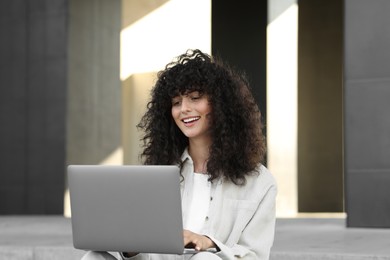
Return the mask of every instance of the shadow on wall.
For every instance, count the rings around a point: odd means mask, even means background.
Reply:
[[[122,81],[122,134],[123,156],[123,164],[141,164],[139,155],[142,150],[142,143],[140,139],[142,135],[138,130],[136,126],[139,123],[142,116],[146,111],[146,107],[150,97],[150,92],[155,83],[157,76],[157,72],[150,72],[146,73],[142,73],[134,74]]]

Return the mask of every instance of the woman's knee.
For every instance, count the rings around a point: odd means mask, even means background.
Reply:
[[[199,253],[198,253],[194,255],[189,259],[191,260],[221,260],[221,258],[215,254],[208,252],[201,252]]]
[[[107,252],[101,252],[93,251],[89,251],[80,259],[83,260],[118,260],[114,256]]]

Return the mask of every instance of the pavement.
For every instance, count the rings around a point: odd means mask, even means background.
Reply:
[[[390,229],[352,228],[346,228],[345,218],[277,218],[275,239],[271,254],[270,260],[373,260],[390,260]],[[62,216],[0,216],[0,260],[6,259],[15,260],[66,260],[80,259],[85,251],[73,249],[70,219]]]
[[[390,260],[390,229],[368,228],[346,228],[346,218],[294,218],[290,219],[277,219],[276,231],[274,244],[271,255],[271,260],[355,260]]]
[[[0,216],[0,260],[44,260],[48,259],[53,260],[65,260],[80,259],[84,252],[73,248],[71,225],[70,219],[62,216]]]

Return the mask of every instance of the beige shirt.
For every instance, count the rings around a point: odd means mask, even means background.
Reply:
[[[254,174],[246,177],[246,185],[242,186],[237,186],[229,181],[225,181],[221,179],[212,183],[208,216],[206,217],[203,229],[203,234],[213,240],[220,250],[217,254],[220,258],[228,260],[238,259],[247,260],[264,260],[268,259],[274,238],[275,226],[275,200],[277,193],[277,187],[275,179],[266,167],[260,164]],[[182,170],[183,179],[181,186],[183,217],[183,221],[185,224],[188,208],[187,206],[191,200],[194,169],[192,160],[187,151],[185,151],[182,156],[184,163]],[[130,259],[167,260],[184,259],[184,256],[168,255],[140,254]]]

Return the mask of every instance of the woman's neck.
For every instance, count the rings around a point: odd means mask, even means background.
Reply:
[[[211,143],[209,140],[199,140],[195,141],[190,139],[189,142],[189,146],[188,151],[194,163],[194,172],[203,173],[207,173],[207,161],[209,157],[209,151]]]

